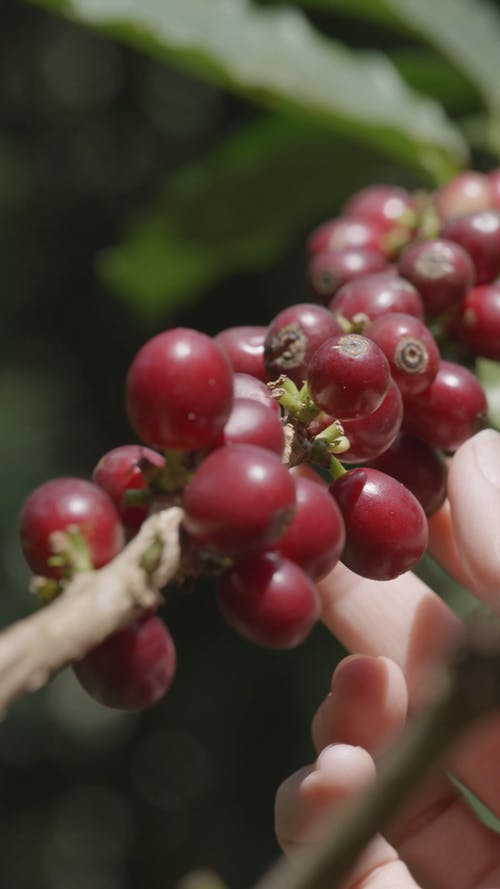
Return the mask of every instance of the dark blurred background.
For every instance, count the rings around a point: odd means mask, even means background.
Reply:
[[[89,475],[102,452],[133,439],[123,410],[123,379],[134,352],[147,337],[171,325],[192,326],[210,333],[235,324],[266,323],[283,306],[308,298],[304,277],[303,237],[314,224],[334,213],[352,188],[374,181],[400,182],[410,187],[430,184],[427,176],[336,134],[314,133],[285,117],[281,122],[215,86],[24,3],[0,0],[0,510],[2,561],[0,616],[2,626],[35,608],[17,543],[16,522],[21,502],[34,486],[56,475]],[[0,887],[15,889],[168,889],[194,867],[213,868],[234,889],[249,886],[278,853],[272,826],[273,795],[280,780],[313,757],[308,725],[342,650],[321,626],[299,650],[282,653],[255,649],[226,627],[216,610],[211,583],[187,591],[168,590],[164,613],[178,646],[179,672],[171,694],[149,712],[135,716],[106,710],[86,697],[67,670],[42,691],[18,702],[0,727]],[[382,27],[316,11],[311,20],[352,47],[386,49],[415,82],[442,100],[452,117],[474,115],[478,99],[473,85],[432,56],[418,60],[418,41]],[[268,151],[290,128],[286,151]]]

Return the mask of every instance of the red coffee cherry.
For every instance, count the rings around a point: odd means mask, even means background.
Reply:
[[[464,297],[473,284],[475,272],[471,258],[464,248],[457,243],[442,238],[423,241],[411,244],[404,250],[400,258],[398,268],[400,275],[410,281],[418,291],[424,304],[426,315],[435,316],[457,305]]]
[[[466,440],[486,425],[487,405],[485,393],[477,378],[465,367],[450,361],[442,361],[435,379],[425,391],[411,399],[405,399],[403,428],[435,448],[453,452]]]
[[[93,698],[110,708],[129,710],[141,710],[155,704],[171,688],[176,668],[176,649],[170,633],[164,623],[157,616],[149,616],[111,635],[73,666],[75,674],[82,686]]]
[[[235,444],[250,444],[265,448],[281,456],[285,445],[283,426],[279,418],[271,407],[267,407],[254,399],[246,398],[238,398],[233,401],[233,406],[217,446]]]
[[[500,357],[500,281],[489,284],[483,284],[471,289],[461,304],[451,325],[452,333],[466,344],[473,353],[498,361]]]
[[[383,353],[375,343],[365,337],[355,334],[345,334],[338,337],[331,337],[316,351],[309,365],[307,379],[312,397],[318,407],[330,415],[340,419],[361,417],[371,413],[379,406],[389,386],[390,376],[389,364]]]
[[[484,211],[482,212],[470,213],[450,219],[443,228],[442,236],[461,245],[471,257],[474,266],[476,285],[492,281],[500,272],[500,212],[494,211]]]
[[[349,281],[367,274],[384,270],[387,264],[385,259],[380,252],[369,248],[352,248],[340,251],[324,250],[313,255],[310,260],[308,268],[308,278],[311,289],[323,303],[327,303],[339,288]]]
[[[267,552],[237,563],[220,577],[218,592],[218,605],[227,622],[244,637],[258,645],[274,648],[291,648],[301,643],[310,632],[319,618],[320,610],[319,596],[312,580],[294,563],[278,554]]]
[[[402,432],[386,451],[371,463],[372,467],[387,474],[396,479],[412,492],[419,502],[427,516],[433,515],[442,505],[446,497],[446,465],[439,452],[420,439]]]
[[[329,307],[335,317],[341,315],[350,321],[357,315],[366,315],[370,321],[389,312],[401,312],[422,319],[424,314],[423,304],[420,295],[414,286],[408,281],[391,272],[386,271],[359,277],[342,286],[330,302]]]
[[[292,521],[274,549],[284,557],[296,563],[314,580],[319,580],[331,571],[339,559],[345,542],[345,530],[343,520],[339,510],[326,488],[309,478],[294,476],[296,491],[296,509]]]
[[[129,419],[137,435],[148,444],[161,448],[169,448],[189,451],[203,448],[212,444],[218,437],[229,414],[232,402],[232,371],[224,352],[210,337],[197,331],[183,328],[176,328],[159,334],[147,342],[136,355],[129,370],[126,385],[126,400]]]
[[[465,171],[455,177],[437,191],[434,197],[434,204],[441,219],[445,221],[464,214],[492,209],[494,207],[492,186],[488,176],[474,171]]]
[[[107,452],[99,461],[92,474],[93,481],[110,496],[119,514],[126,531],[130,534],[136,533],[147,516],[150,508],[146,505],[130,505],[125,502],[126,492],[132,490],[144,490],[148,485],[140,467],[140,460],[146,460],[158,468],[163,468],[165,461],[162,456],[149,448],[139,445],[124,445]]]
[[[488,177],[493,197],[493,206],[495,210],[500,210],[500,169],[495,169],[488,174]]]
[[[198,544],[222,555],[241,556],[253,551],[271,546],[279,539],[292,519],[295,505],[295,486],[289,472],[276,455],[265,449],[252,445],[229,445],[213,451],[196,471],[184,492],[185,527]]]
[[[339,251],[353,248],[358,249],[373,249],[385,256],[390,255],[384,244],[385,229],[379,223],[368,220],[345,217],[330,219],[317,227],[311,234],[307,243],[308,254],[312,255],[323,250]]]
[[[413,316],[400,313],[390,313],[374,320],[365,330],[365,335],[377,344],[388,360],[392,377],[403,394],[407,396],[415,395],[427,388],[436,376],[440,361],[440,353],[433,336],[423,322]]]
[[[233,380],[233,387],[234,399],[238,399],[242,398],[255,400],[269,408],[279,417],[281,416],[280,406],[278,401],[273,397],[270,390],[267,385],[253,376],[245,373],[235,372]]]
[[[343,515],[346,528],[346,542],[341,561],[353,571],[365,577],[377,580],[389,580],[412,568],[421,557],[427,546],[428,530],[427,521],[422,508],[411,492],[397,481],[384,473],[368,467],[351,469],[335,481],[330,489],[338,504]]]
[[[405,190],[396,186],[383,184],[378,184],[363,188],[355,193],[346,203],[342,209],[343,215],[366,220],[376,223],[387,232],[401,227],[410,231],[414,229],[417,221],[416,204],[414,197]]]
[[[218,333],[214,338],[215,342],[222,347],[228,358],[234,372],[250,374],[265,382],[267,378],[264,366],[264,341],[268,328],[264,326],[239,326],[226,329]]]
[[[342,461],[348,464],[368,461],[376,457],[385,451],[395,439],[401,427],[403,418],[403,403],[399,388],[391,378],[387,392],[378,407],[369,415],[354,419],[342,421],[344,432],[350,443],[350,447],[341,457]]]
[[[86,541],[93,567],[97,569],[112,560],[122,548],[124,543],[124,531],[117,511],[110,497],[99,487],[86,480],[71,477],[51,480],[34,490],[25,502],[20,515],[20,540],[23,553],[31,569],[37,574],[58,579],[63,573],[60,567],[47,564],[54,553],[51,537],[53,533],[66,531],[71,528],[77,528]]]
[[[300,387],[306,378],[308,363],[317,349],[327,338],[342,332],[342,329],[327,309],[312,303],[301,303],[286,308],[275,317],[269,326],[264,345],[264,360],[267,374],[270,380],[276,379],[284,373]]]

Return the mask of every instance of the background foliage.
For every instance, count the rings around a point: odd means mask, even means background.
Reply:
[[[15,515],[30,488],[57,474],[88,474],[104,450],[131,439],[122,404],[123,377],[134,351],[146,337],[172,324],[190,325],[211,333],[235,323],[266,323],[284,304],[305,299],[303,240],[309,228],[336,211],[353,188],[378,180],[430,188],[468,162],[481,169],[498,164],[500,10],[480,0],[304,0],[301,7],[245,0],[50,0],[37,4],[0,0],[0,246],[2,313],[0,362],[2,625],[29,611],[28,577],[17,548]],[[18,703],[0,729],[0,885],[13,889],[167,889],[194,866],[213,866],[234,889],[249,885],[277,853],[272,830],[272,798],[278,781],[313,755],[306,727],[341,650],[321,626],[298,652],[276,653],[254,649],[225,628],[214,607],[211,585],[181,592],[169,591],[165,613],[179,647],[179,677],[171,694],[150,713],[130,717],[104,710],[80,693],[67,670],[43,692]],[[423,567],[446,594],[463,606],[459,591],[447,588],[436,566]]]

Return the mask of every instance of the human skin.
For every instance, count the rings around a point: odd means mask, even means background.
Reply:
[[[317,710],[312,723],[312,737],[319,758],[288,778],[279,788],[276,800],[276,832],[281,846],[288,854],[315,842],[317,827],[326,811],[340,813],[345,802],[361,793],[374,779],[378,762],[403,729],[408,715],[424,707],[432,691],[431,677],[436,675],[436,669],[461,634],[461,623],[448,606],[427,586],[411,572],[386,583],[362,579],[340,564],[320,584],[324,623],[352,654],[340,662],[333,674],[331,690]],[[498,889],[500,885],[500,836],[482,825],[456,791],[442,768],[434,773],[416,797],[401,812],[385,836],[377,836],[365,851],[342,889]],[[496,611],[500,608],[500,434],[486,429],[462,445],[449,464],[448,501],[430,521],[430,549],[434,557],[474,595]],[[500,711],[470,729],[451,750],[445,766],[500,818]]]

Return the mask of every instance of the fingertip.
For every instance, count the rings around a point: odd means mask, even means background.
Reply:
[[[331,744],[324,749],[313,764],[302,768],[284,781],[278,790],[275,803],[275,812],[276,834],[282,848],[289,851],[306,842],[316,839],[325,811],[333,812],[335,808],[354,796],[374,781],[376,773],[375,764],[369,753],[361,747],[345,744]]]
[[[334,788],[337,799],[340,795],[349,794],[367,785],[375,778],[376,772],[375,764],[369,752],[360,746],[342,743],[328,744],[320,753],[311,772],[304,779],[302,783],[302,791],[304,795],[328,794]]]
[[[320,706],[313,720],[312,727],[313,740],[318,750],[333,742],[345,743],[363,747],[371,753],[378,754],[391,743],[404,726],[408,703],[407,685],[401,668],[389,658],[382,656],[355,655],[343,659],[336,668],[332,680],[332,691]]]

